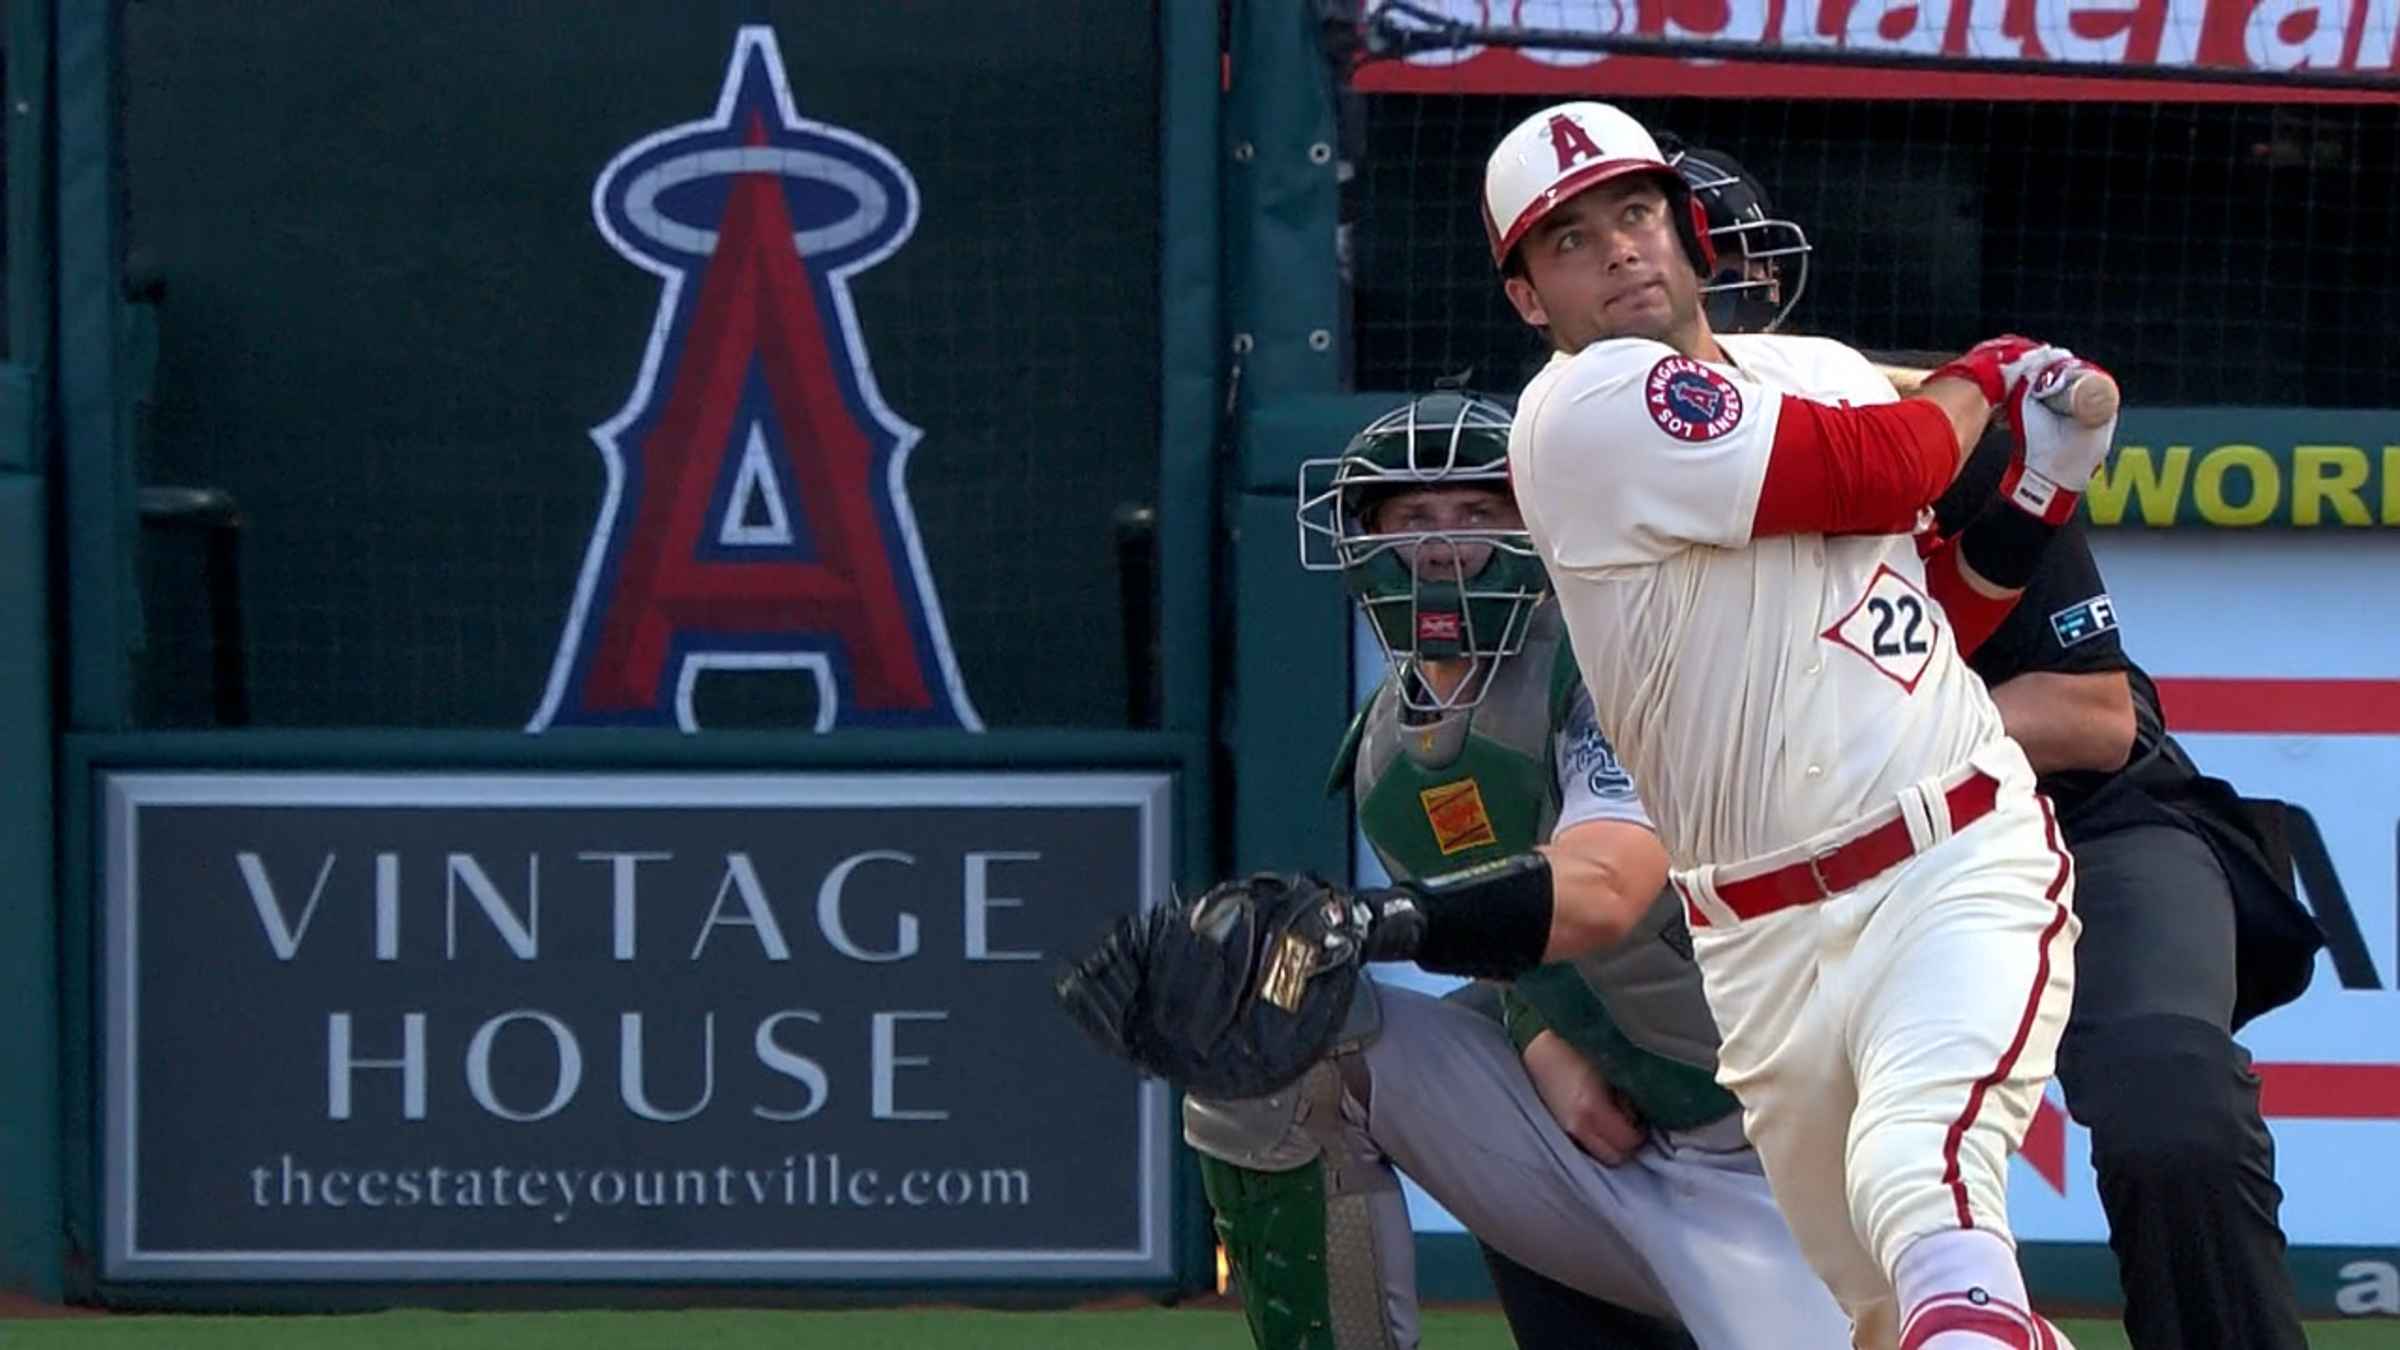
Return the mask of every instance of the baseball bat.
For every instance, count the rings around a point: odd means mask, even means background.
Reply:
[[[2117,382],[2104,371],[2093,369],[2082,372],[2061,388],[2043,396],[2041,401],[2055,413],[2070,418],[2087,427],[2103,426],[2118,414],[2121,396]],[[1915,394],[1932,372],[1928,367],[1877,362],[1877,368],[1903,398]]]

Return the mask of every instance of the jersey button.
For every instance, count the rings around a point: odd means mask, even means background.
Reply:
[[[1813,675],[1820,673],[1822,669],[1822,659],[1819,658],[1807,666],[1804,671],[1804,674]]]
[[[1805,775],[1811,779],[1821,777],[1823,771],[1820,765],[1810,764],[1805,768]]]

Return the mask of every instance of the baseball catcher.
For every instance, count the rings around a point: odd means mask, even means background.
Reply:
[[[1369,425],[1337,456],[1303,466],[1299,505],[1303,565],[1340,574],[1387,654],[1386,676],[1352,725],[1328,791],[1351,790],[1361,830],[1394,885],[1355,894],[1311,877],[1254,876],[1147,919],[1127,921],[1060,982],[1069,1010],[1110,1049],[1190,1087],[1183,1118],[1261,1350],[1403,1350],[1416,1344],[1411,1236],[1394,1169],[1417,1181],[1480,1240],[1513,1335],[1524,1350],[1628,1350],[1843,1345],[1847,1324],[1780,1221],[1732,1097],[1713,1082],[1717,1042],[1653,825],[1597,723],[1504,474],[1509,414],[1489,399],[1445,392],[1416,400]],[[1584,904],[1635,910],[1634,936],[1608,950],[1439,998],[1361,978],[1363,962],[1412,943],[1415,901],[1435,888],[1539,885],[1523,871],[1543,845]]]

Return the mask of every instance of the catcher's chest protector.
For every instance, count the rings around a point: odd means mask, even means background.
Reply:
[[[1551,751],[1553,662],[1570,659],[1554,611],[1544,607],[1521,654],[1505,660],[1480,704],[1427,722],[1403,722],[1401,702],[1387,679],[1365,714],[1352,781],[1361,829],[1395,880],[1437,874],[1525,851],[1547,838],[1560,808]]]
[[[1396,879],[1439,873],[1522,852],[1547,839],[1561,807],[1554,753],[1557,729],[1580,685],[1556,606],[1546,605],[1535,617],[1523,652],[1502,664],[1483,702],[1430,723],[1408,723],[1387,679],[1364,716],[1352,781],[1362,832]],[[1665,892],[1623,944],[1583,960],[1543,967],[1516,982],[1508,995],[1532,1005],[1546,1025],[1573,1044],[1657,1126],[1686,1130],[1719,1119],[1738,1105],[1714,1080],[1718,1034],[1704,997],[1679,905]]]

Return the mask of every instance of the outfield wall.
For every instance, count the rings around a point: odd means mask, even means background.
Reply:
[[[2396,919],[2384,527],[2400,522],[2400,434],[2380,410],[2391,372],[2352,336],[2387,314],[2388,280],[2321,210],[2261,243],[2298,303],[2253,320],[2230,265],[2181,288],[2121,266],[2084,288],[2042,267],[2065,223],[2008,189],[2024,158],[2107,136],[1973,138],[2056,105],[1889,102],[1822,68],[1768,100],[1736,64],[1532,56],[1362,65],[1341,5],[928,0],[830,9],[797,1],[524,5],[57,0],[7,9],[7,347],[0,360],[0,943],[0,1286],[89,1302],[164,1307],[724,1297],[1049,1299],[1209,1288],[1211,1231],[1172,1108],[1044,1010],[1049,964],[1134,904],[1251,868],[1349,870],[1348,804],[1320,789],[1360,676],[1341,595],[1292,561],[1291,475],[1401,395],[1358,395],[1535,355],[1492,289],[1469,178],[1512,97],[1638,92],[1609,74],[1713,72],[1644,107],[1688,127],[1774,132],[1824,220],[1812,316],[1930,343],[1981,313],[2081,322],[2204,407],[2136,409],[2093,507],[2129,626],[2206,764],[2302,803],[2321,830],[2309,899],[2352,918],[2309,999],[2258,1027],[2312,1303],[2369,1312],[2400,1279],[2382,1174]],[[2349,92],[2266,110],[2249,84],[2240,117],[2135,105],[2090,116],[2230,150],[2215,190],[2252,202],[2262,181],[2344,191],[2392,130]],[[2017,1187],[2044,1291],[2107,1297],[2079,1135],[2044,1135]],[[2098,214],[2149,261],[2159,204],[2121,192]],[[2055,165],[2073,192],[2116,192],[2116,164],[2092,153]],[[1921,219],[1988,206],[1987,258]],[[2091,100],[2106,82],[2079,76],[2038,88]]]

